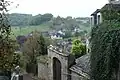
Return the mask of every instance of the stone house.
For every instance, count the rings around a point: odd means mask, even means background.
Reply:
[[[98,9],[90,15],[92,16],[91,19],[91,24],[92,26],[100,24],[102,21],[102,16],[100,12],[100,9]]]
[[[115,10],[118,10],[119,12],[120,8],[120,0],[109,0],[109,3],[104,6],[100,9],[98,9],[94,12],[91,14],[91,26],[99,25],[99,24],[103,22],[101,10],[105,8],[109,9],[110,7]]]

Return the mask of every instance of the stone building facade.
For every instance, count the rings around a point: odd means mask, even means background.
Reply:
[[[40,56],[37,62],[38,62],[38,77],[43,80],[49,80],[48,76],[48,72],[49,70],[47,60],[48,60],[47,55],[43,55],[45,56]]]
[[[89,80],[89,76],[88,72],[89,74],[89,70],[88,66],[90,65],[86,65],[89,63],[89,57],[88,57],[89,55],[84,56],[79,59],[79,58],[77,59],[69,53],[61,51],[58,51],[60,50],[55,47],[51,46],[50,46],[48,50],[48,66],[50,70],[48,71],[49,73],[49,80]]]
[[[91,14],[91,26],[95,26],[101,24],[103,22],[101,10],[105,8],[110,8],[110,7],[116,10],[120,10],[120,0],[107,0],[110,2],[104,6],[100,9],[98,9],[94,12]]]
[[[69,69],[70,65],[74,63],[74,56],[72,59],[72,56],[68,55],[70,54],[64,53],[63,52],[56,49],[52,46],[50,48],[49,46],[48,53],[48,64],[49,62],[48,66],[50,70],[49,72],[49,76],[50,80],[70,80],[70,76],[69,73],[70,75],[70,70]]]

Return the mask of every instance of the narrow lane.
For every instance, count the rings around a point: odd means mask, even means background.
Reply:
[[[29,74],[24,74],[23,76],[23,80],[35,80],[33,79],[32,78]]]

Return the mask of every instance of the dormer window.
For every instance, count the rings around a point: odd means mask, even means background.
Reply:
[[[101,15],[101,14],[100,11],[97,15],[97,25],[98,25],[102,22]]]
[[[92,19],[91,17],[91,22],[92,26],[100,24],[102,22],[101,17],[100,9],[97,9],[92,15],[91,13]]]

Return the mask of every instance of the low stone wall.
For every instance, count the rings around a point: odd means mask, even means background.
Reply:
[[[38,76],[39,78],[45,80],[43,79],[48,80],[48,69],[47,65],[42,63],[38,63]]]
[[[49,80],[48,77],[48,70],[49,72],[47,61],[47,55],[45,56],[40,56],[38,62],[38,77],[43,80]]]

